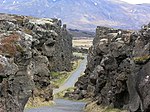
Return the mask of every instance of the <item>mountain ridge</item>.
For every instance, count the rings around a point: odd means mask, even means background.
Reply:
[[[80,0],[76,1],[72,0],[41,0],[43,1],[37,0],[30,0],[32,1],[24,0],[12,0],[6,1],[8,0],[2,0],[4,1],[0,1],[0,9],[2,13],[9,13],[18,14],[37,17],[59,18],[64,21],[64,23],[68,25],[69,28],[85,30],[90,30],[94,31],[97,25],[98,26],[105,26],[117,28],[130,29],[139,29],[142,25],[147,23],[149,22],[150,14],[149,9],[150,11],[150,5],[148,4],[139,4],[135,5],[126,3],[119,0]]]

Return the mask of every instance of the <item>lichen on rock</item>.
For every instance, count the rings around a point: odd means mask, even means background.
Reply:
[[[115,108],[130,110],[131,112],[135,112],[142,111],[149,112],[150,101],[149,98],[149,78],[150,74],[149,69],[149,62],[150,48],[149,44],[150,36],[149,28],[150,30],[150,25],[145,25],[141,30],[136,32],[127,30],[116,29],[98,26],[96,30],[96,37],[94,38],[93,45],[89,50],[87,67],[85,71],[85,75],[81,76],[75,85],[77,88],[74,92],[68,95],[70,97],[76,99],[90,98],[99,105],[108,106]]]
[[[48,19],[42,18],[44,19],[30,17],[26,16],[21,16],[5,14],[0,14],[0,90],[0,112],[23,112],[25,106],[29,98],[34,100],[39,99],[43,102],[48,102],[53,99],[53,88],[50,82],[51,78],[51,71],[65,71],[63,70],[70,71],[71,69],[72,47],[72,40],[71,36],[67,31],[65,27],[62,27],[61,21],[56,19]]]

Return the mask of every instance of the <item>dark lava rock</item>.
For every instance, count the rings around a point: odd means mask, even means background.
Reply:
[[[42,19],[24,16],[11,15],[5,14],[0,14],[0,112],[23,112],[24,108],[30,97],[39,97],[44,101],[48,101],[53,99],[53,90],[52,86],[50,82],[51,78],[51,71],[64,71],[62,70],[71,71],[72,46],[72,39],[70,34],[66,31],[66,26],[62,27],[61,25],[61,21],[56,19],[50,19],[42,18]]]
[[[150,78],[150,61],[150,25],[145,25],[141,30],[136,32],[130,31],[126,31],[119,29],[115,29],[104,27],[97,27],[96,32],[96,36],[93,42],[93,46],[90,48],[88,56],[88,62],[87,67],[85,71],[85,75],[79,78],[79,79],[75,85],[77,88],[72,94],[81,99],[86,98],[92,98],[94,102],[96,100],[98,105],[104,105],[122,109],[126,109],[132,112],[142,112],[140,111],[149,112],[150,110],[150,102],[149,98],[150,94],[149,91],[150,81],[149,76]],[[81,95],[82,91],[85,93]]]

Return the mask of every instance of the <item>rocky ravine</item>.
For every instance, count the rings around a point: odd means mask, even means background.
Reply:
[[[96,101],[98,105],[110,106],[115,108],[131,110],[129,111],[134,112],[149,112],[150,110],[150,53],[150,24],[145,26],[139,31],[135,32],[109,28],[103,27],[97,27],[96,33],[97,33],[96,37],[93,42],[93,46],[90,48],[88,56],[88,64],[84,76],[81,76],[76,84],[77,89],[69,96],[76,98],[74,99],[92,98],[94,102]]]
[[[61,71],[63,70],[70,71],[71,67],[71,62],[70,62],[72,55],[72,38],[68,33],[66,29],[66,25],[62,26],[61,21],[56,19],[42,19],[23,16],[0,14],[0,98],[0,112],[22,112],[30,96],[34,98],[39,97],[43,102],[52,100],[52,86],[50,82],[50,71]]]

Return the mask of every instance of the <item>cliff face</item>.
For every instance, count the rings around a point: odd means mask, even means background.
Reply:
[[[59,71],[64,70],[69,71],[71,68],[71,62],[70,62],[72,55],[72,39],[70,35],[67,31],[65,24],[62,28],[61,21],[56,19],[42,19],[23,16],[1,14],[0,17],[0,90],[0,103],[1,109],[0,107],[0,112],[22,112],[28,100],[31,96],[35,98],[40,97],[43,101],[47,101],[52,100],[52,87],[50,83],[50,79],[51,77],[50,72],[53,70]]]
[[[139,110],[149,112],[150,101],[149,98],[150,93],[149,92],[150,73],[149,69],[150,65],[149,59],[150,61],[150,25],[148,25],[143,27],[140,31],[136,32],[119,30],[120,29],[114,29],[103,27],[97,27],[96,33],[97,34],[93,42],[93,46],[90,48],[88,56],[88,62],[87,67],[85,71],[85,75],[81,76],[76,84],[77,89],[74,92],[70,97],[74,96],[74,98],[78,99],[87,98],[91,98],[99,104],[107,106],[111,106],[116,108],[127,109],[132,112],[136,112]]]

